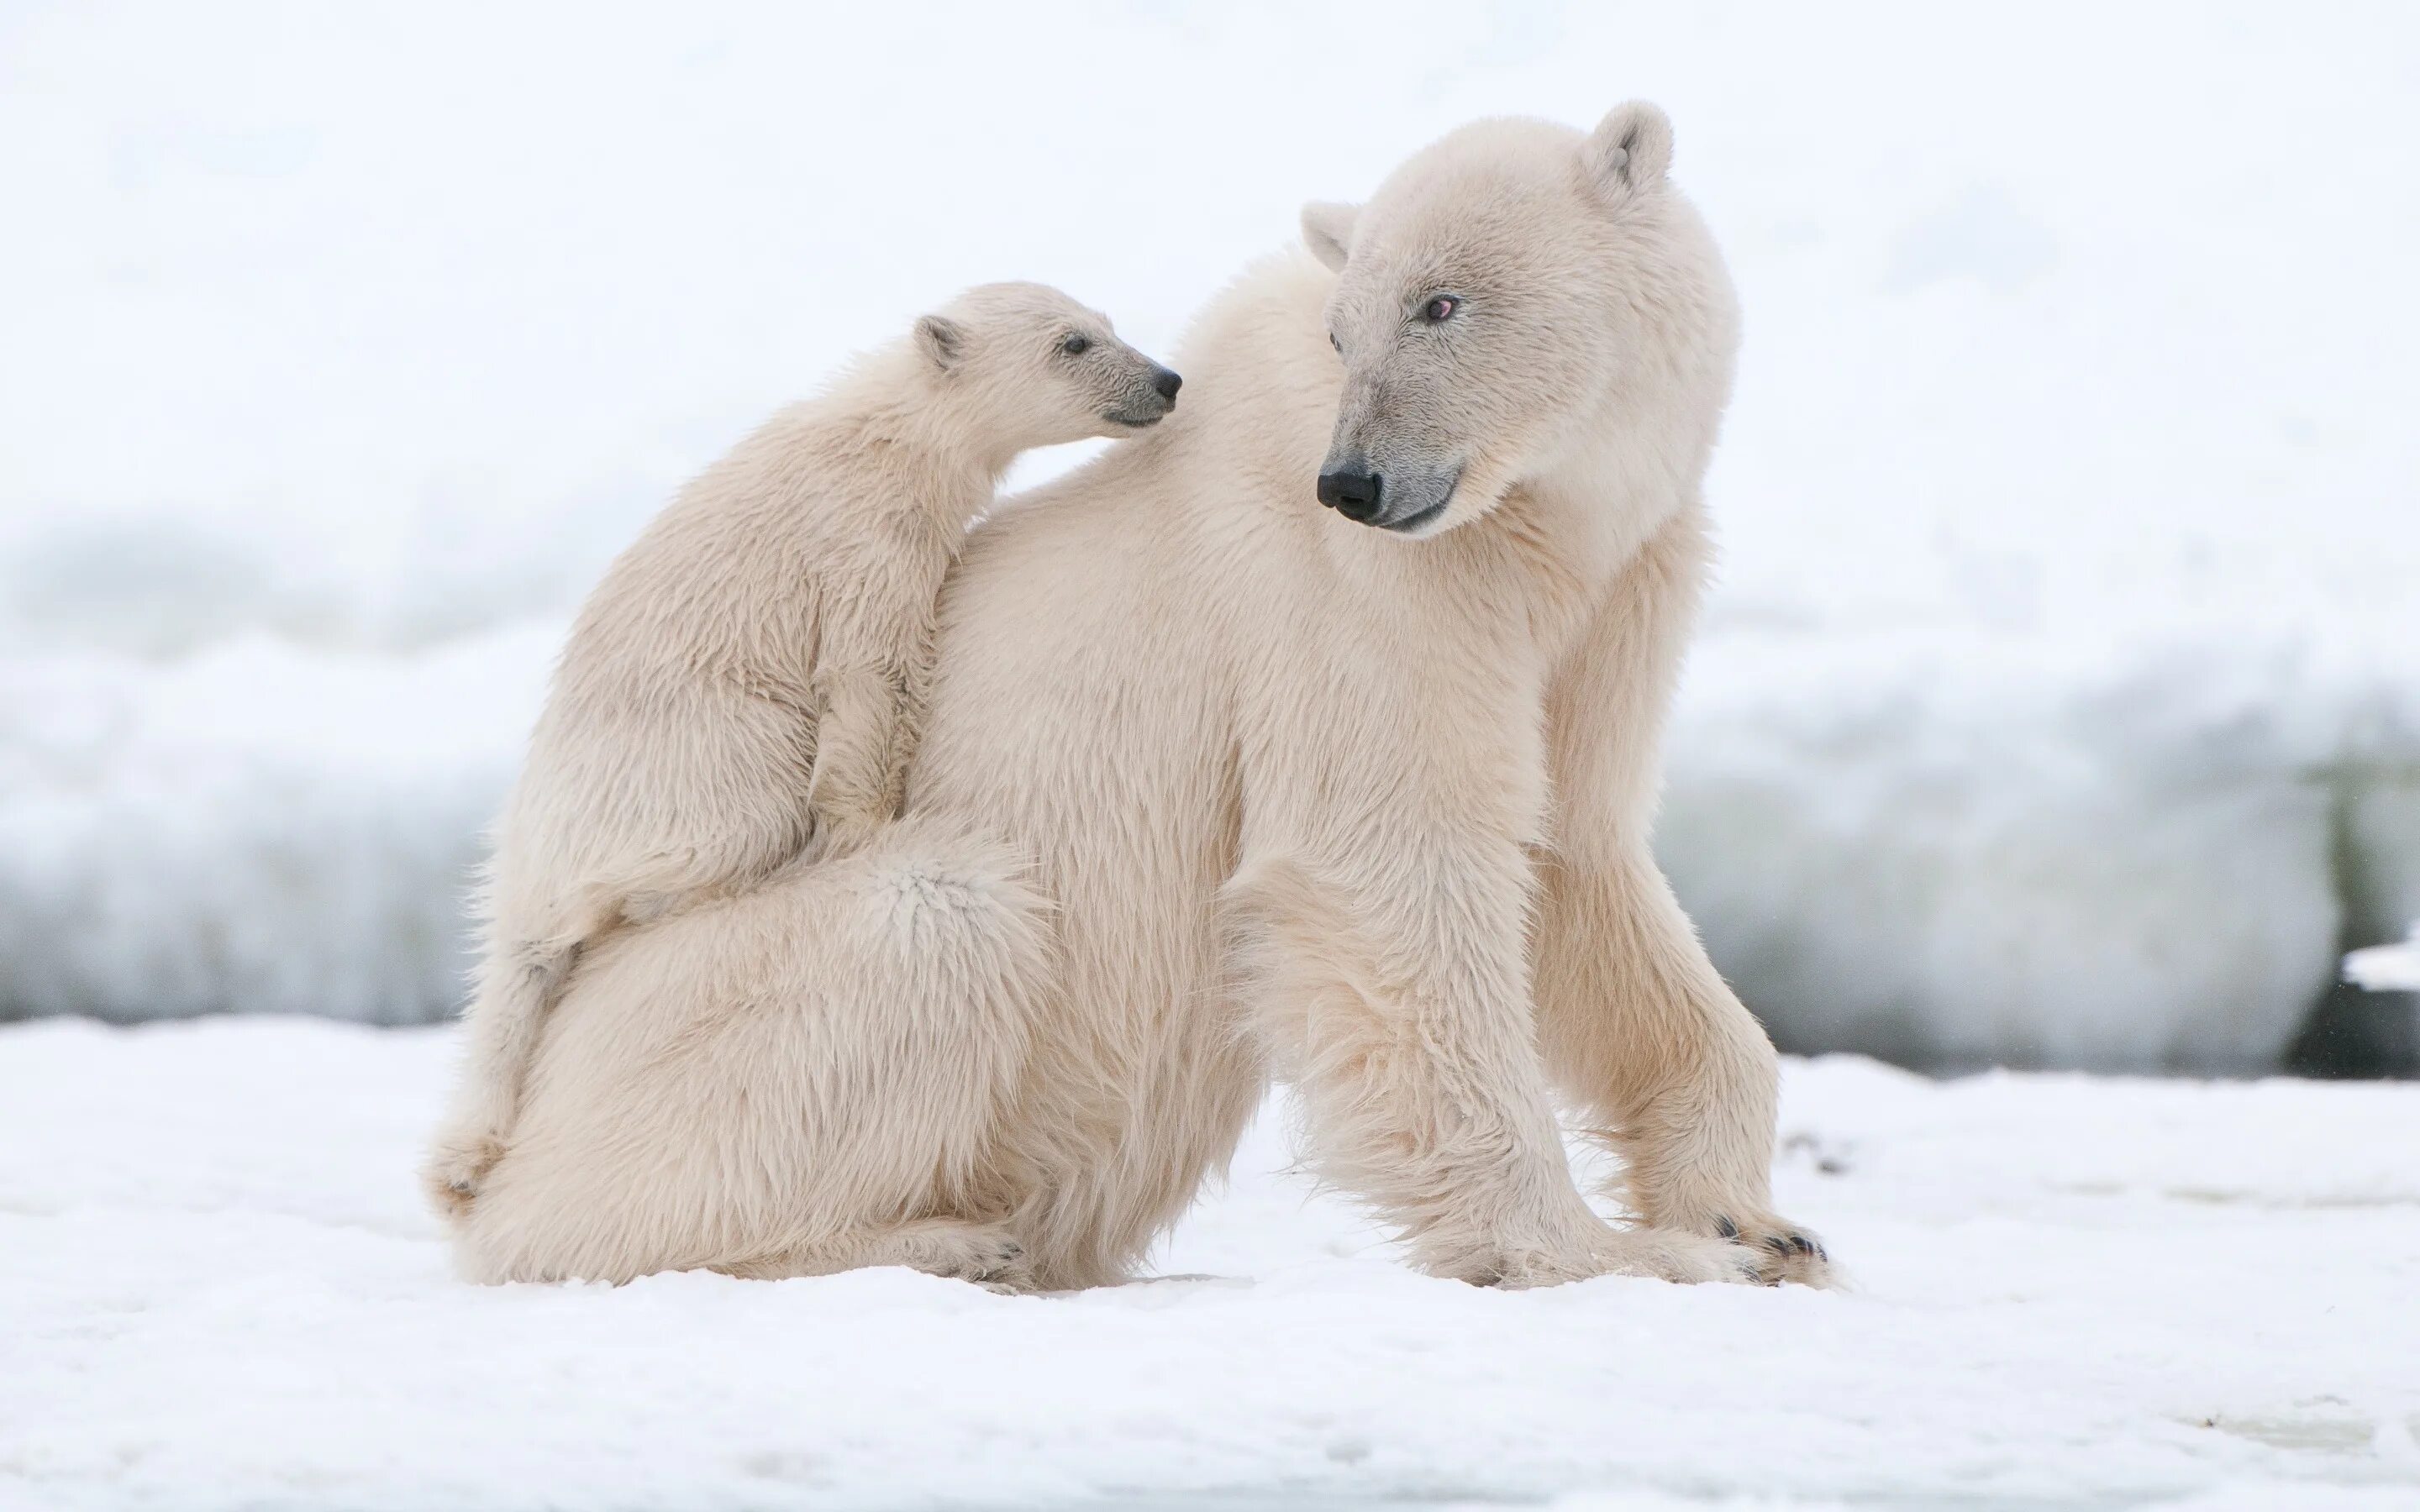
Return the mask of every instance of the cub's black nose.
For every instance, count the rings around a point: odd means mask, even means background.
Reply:
[[[1322,503],[1333,508],[1349,520],[1367,523],[1380,513],[1383,481],[1381,475],[1373,472],[1340,470],[1320,474],[1316,491]]]
[[[1173,371],[1163,368],[1156,373],[1152,384],[1161,397],[1172,407],[1182,383],[1181,376]]]

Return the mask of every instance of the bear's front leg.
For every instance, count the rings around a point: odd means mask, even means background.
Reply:
[[[1311,1162],[1327,1179],[1363,1196],[1397,1231],[1422,1270],[1482,1285],[1533,1286],[1615,1273],[1689,1282],[1758,1280],[1756,1259],[1744,1248],[1711,1236],[1613,1227],[1595,1215],[1574,1185],[1536,1049],[1523,949],[1526,859],[1511,841],[1477,852],[1388,853],[1388,877],[1285,856],[1248,859],[1225,892],[1239,979],[1280,1076],[1293,1083],[1306,1105]]]
[[[1832,1282],[1828,1255],[1814,1235],[1773,1212],[1769,1187],[1778,1085],[1775,1053],[1761,1026],[1722,982],[1652,858],[1635,852],[1595,863],[1551,856],[1543,859],[1536,958],[1540,1040],[1549,1070],[1624,1160],[1627,1200],[1650,1226],[1736,1240],[1757,1257],[1762,1279],[1823,1286]]]
[[[1539,848],[1533,966],[1540,1041],[1548,1072],[1627,1163],[1627,1197],[1648,1225],[1707,1236],[1735,1237],[1758,1257],[1765,1279],[1826,1284],[1829,1260],[1814,1237],[1771,1211],[1770,1185],[1777,1091],[1776,1055],[1763,1030],[1721,980],[1652,857],[1650,834],[1660,782],[1657,746],[1709,551],[1702,509],[1692,502],[1651,540],[1611,586],[1549,687],[1547,763],[1554,794],[1554,841]]]

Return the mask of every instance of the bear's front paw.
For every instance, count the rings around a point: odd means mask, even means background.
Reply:
[[[1754,1257],[1759,1280],[1768,1285],[1793,1283],[1822,1288],[1834,1288],[1841,1283],[1823,1243],[1810,1232],[1768,1213],[1751,1213],[1741,1219],[1719,1213],[1711,1220],[1710,1227],[1719,1238],[1731,1242]]]
[[[1609,1229],[1609,1241],[1600,1242],[1600,1249],[1610,1254],[1616,1262],[1609,1273],[1649,1276],[1683,1284],[1758,1284],[1763,1279],[1757,1256],[1739,1244],[1670,1229],[1641,1227]]]
[[[1763,1279],[1757,1256],[1738,1244],[1674,1230],[1602,1227],[1564,1248],[1501,1243],[1463,1258],[1445,1272],[1474,1284],[1512,1288],[1553,1285],[1602,1275],[1627,1275],[1683,1284],[1760,1284]]]

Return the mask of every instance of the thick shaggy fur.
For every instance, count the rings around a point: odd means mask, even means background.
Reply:
[[[1729,388],[1736,319],[1727,276],[1700,220],[1664,177],[1669,132],[1652,107],[1623,106],[1591,136],[1539,122],[1481,122],[1413,158],[1357,215],[1315,209],[1308,238],[1341,272],[1296,255],[1259,268],[1208,310],[1189,342],[1187,410],[980,527],[946,589],[939,666],[903,823],[846,862],[801,865],[752,894],[628,929],[578,964],[541,1049],[525,1126],[457,1231],[467,1270],[482,1278],[623,1277],[690,1265],[766,1276],[898,1262],[1016,1287],[1075,1288],[1121,1280],[1225,1160],[1273,1075],[1300,1093],[1314,1168],[1368,1202],[1432,1273],[1518,1286],[1618,1272],[1688,1280],[1823,1279],[1820,1252],[1769,1207],[1776,1072],[1768,1041],[1713,970],[1649,854],[1659,731],[1708,555],[1699,487]],[[1322,455],[1342,447],[1460,471],[1449,509],[1409,539],[1318,507]],[[1575,1186],[1558,1134],[1558,1091],[1625,1157],[1637,1226],[1598,1219]],[[1466,298],[1464,327],[1413,321],[1439,287]]]
[[[467,1204],[507,1143],[548,1007],[574,959],[623,924],[752,885],[804,852],[833,857],[856,850],[897,813],[929,677],[939,590],[972,517],[991,503],[999,476],[1018,453],[1035,446],[1141,429],[1169,412],[1174,377],[1115,339],[1105,317],[1042,285],[1002,283],[971,289],[894,345],[868,356],[824,395],[781,413],[698,478],[614,563],[576,621],[521,775],[499,824],[487,903],[486,952],[467,1015],[470,1049],[454,1111],[438,1138],[424,1181],[442,1211]]]

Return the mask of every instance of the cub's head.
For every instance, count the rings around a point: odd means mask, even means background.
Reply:
[[[1462,129],[1404,163],[1363,207],[1312,203],[1301,217],[1309,249],[1340,276],[1324,313],[1345,378],[1332,442],[1317,481],[1318,499],[1348,518],[1420,538],[1484,516],[1512,486],[1589,462],[1629,427],[1652,428],[1659,448],[1708,446],[1727,393],[1735,323],[1728,278],[1700,222],[1665,179],[1673,144],[1668,117],[1652,104],[1628,103],[1613,110],[1591,134],[1542,121],[1495,120]]]
[[[1131,433],[1155,424],[1172,409],[1181,381],[1179,376],[1116,338],[1109,318],[1049,286],[1028,283],[1000,283],[978,285],[915,323],[914,342],[923,363],[973,423],[983,425],[1005,447],[1016,449]]]

